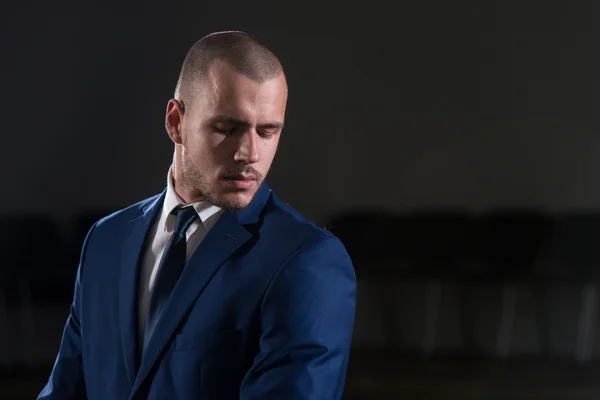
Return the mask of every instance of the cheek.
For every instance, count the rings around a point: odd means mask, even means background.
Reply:
[[[239,148],[239,139],[234,136],[212,135],[206,146],[207,157],[210,157],[214,163],[223,164],[230,164],[233,162],[235,155]]]
[[[266,143],[264,150],[264,158],[270,163],[273,159],[276,153],[278,148],[279,136],[278,136],[274,138],[273,138],[267,142]]]
[[[187,142],[182,151],[185,162],[188,166],[198,172],[206,173],[207,171],[211,169],[212,162],[212,155],[210,149],[207,144],[198,138],[190,138]]]
[[[263,148],[261,152],[261,157],[259,163],[259,167],[257,168],[263,175],[267,173],[271,166],[275,156],[277,149],[277,142],[274,143],[268,142]]]
[[[194,156],[198,159],[198,163],[207,160],[208,160],[212,157],[215,150],[219,145],[218,141],[214,139],[214,135],[207,134],[203,133],[198,133],[191,144],[193,148],[193,152]]]

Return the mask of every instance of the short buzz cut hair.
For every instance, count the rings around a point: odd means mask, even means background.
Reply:
[[[256,39],[245,32],[237,31],[224,31],[212,33],[203,37],[192,45],[184,60],[175,91],[175,98],[182,101],[191,103],[197,91],[198,86],[203,80],[212,64],[217,60],[223,61],[233,69],[250,79],[257,82],[263,82],[279,75],[283,70],[280,62],[274,53]]]

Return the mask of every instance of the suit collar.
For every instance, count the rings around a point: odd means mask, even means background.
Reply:
[[[257,191],[253,199],[247,208],[241,211],[236,212],[239,223],[243,225],[252,224],[256,223],[260,220],[261,214],[271,194],[271,190],[265,182],[263,182]]]

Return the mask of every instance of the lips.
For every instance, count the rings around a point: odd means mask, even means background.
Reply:
[[[234,175],[232,176],[228,176],[224,179],[232,180],[247,181],[253,181],[257,180],[256,177],[249,175]]]
[[[256,185],[257,180],[254,176],[246,175],[234,175],[232,176],[228,176],[223,179],[223,184],[227,187],[231,188],[235,190],[248,190],[252,188]]]

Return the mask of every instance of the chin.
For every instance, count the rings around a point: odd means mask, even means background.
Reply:
[[[253,192],[241,192],[227,193],[220,196],[217,201],[213,202],[216,205],[224,209],[232,211],[240,211],[246,208],[251,202],[256,192],[252,191]]]

